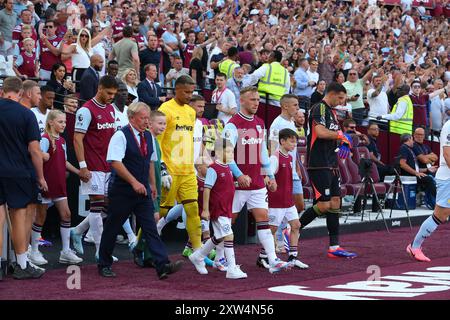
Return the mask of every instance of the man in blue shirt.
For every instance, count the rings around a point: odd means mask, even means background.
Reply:
[[[9,77],[3,81],[3,94],[0,100],[0,222],[0,230],[2,230],[6,212],[4,205],[8,206],[13,229],[12,238],[17,259],[13,275],[14,279],[28,279],[41,277],[45,271],[35,266],[28,261],[27,252],[34,215],[34,210],[29,210],[37,201],[38,192],[37,185],[44,191],[48,189],[43,173],[43,162],[39,143],[40,137],[39,129],[34,115],[30,110],[18,103],[22,90],[22,81],[16,77]]]
[[[296,84],[294,90],[294,94],[299,97],[299,105],[300,109],[307,111],[310,105],[310,98],[313,92],[314,85],[316,85],[314,81],[310,81],[307,72],[309,65],[308,60],[303,58],[299,61],[300,67],[295,71],[294,76]]]

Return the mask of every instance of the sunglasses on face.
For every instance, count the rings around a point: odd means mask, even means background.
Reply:
[[[88,35],[84,34],[81,34],[80,37],[81,38],[86,37],[84,38],[88,38]]]
[[[55,27],[51,25],[50,25],[45,26],[46,29],[51,29]]]

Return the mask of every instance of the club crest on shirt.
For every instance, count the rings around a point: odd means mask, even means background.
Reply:
[[[225,177],[225,173],[221,173],[220,175],[222,178]]]
[[[222,228],[225,232],[229,232],[230,230],[230,225],[228,224],[224,225],[223,224]]]
[[[97,117],[98,120],[101,120],[102,118],[101,114],[100,116],[99,114]]]

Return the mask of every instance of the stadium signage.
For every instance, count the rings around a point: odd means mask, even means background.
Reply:
[[[377,300],[385,298],[392,299],[412,298],[425,295],[431,293],[446,291],[450,291],[450,266],[442,266],[427,268],[425,272],[407,272],[400,275],[385,276],[381,277],[376,281],[357,281],[339,285],[330,286],[322,290],[311,290],[307,287],[303,286],[294,285],[278,286],[267,289],[273,292],[297,295],[307,297],[334,300]]]

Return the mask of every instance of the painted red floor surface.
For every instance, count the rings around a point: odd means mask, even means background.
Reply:
[[[222,300],[315,299],[450,299],[450,224],[445,224],[439,228],[425,244],[424,252],[432,259],[432,263],[419,263],[410,259],[404,250],[418,229],[405,228],[393,230],[389,233],[382,231],[341,236],[341,242],[344,247],[360,254],[358,258],[351,260],[326,258],[328,238],[320,238],[301,241],[301,260],[310,265],[310,270],[291,270],[272,275],[266,270],[256,267],[255,261],[259,246],[255,245],[237,246],[236,251],[237,262],[248,275],[248,279],[240,280],[227,280],[224,273],[210,269],[210,274],[203,276],[198,274],[187,259],[181,272],[170,276],[168,280],[158,281],[154,269],[139,269],[130,261],[122,261],[114,265],[113,269],[118,274],[116,279],[106,279],[99,276],[95,265],[81,266],[81,289],[67,289],[67,281],[70,275],[63,269],[50,270],[39,280],[16,281],[9,277],[0,282],[0,299],[26,300],[31,299],[157,299],[173,300],[182,299]],[[170,259],[182,259],[179,255]]]

